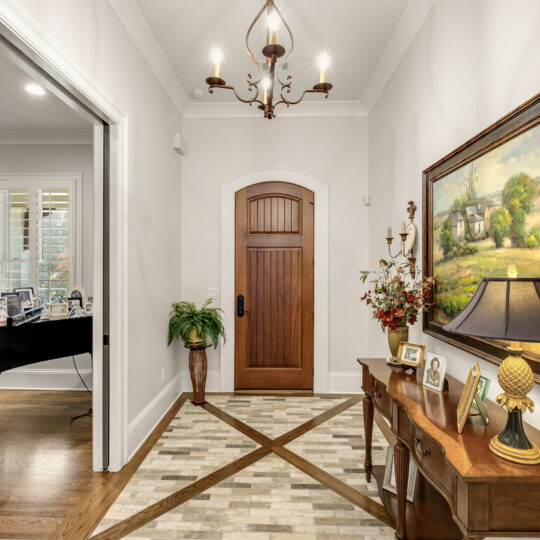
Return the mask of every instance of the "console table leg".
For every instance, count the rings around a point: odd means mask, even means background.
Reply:
[[[400,540],[406,539],[406,501],[408,484],[409,462],[409,451],[407,447],[401,443],[399,441],[394,448],[394,463],[396,479],[397,502],[398,510],[398,516],[396,528],[396,538]]]
[[[374,408],[372,400],[370,396],[366,394],[363,400],[363,410],[365,434],[365,456],[364,465],[367,481],[370,483],[373,469],[372,462],[372,438],[373,426]]]

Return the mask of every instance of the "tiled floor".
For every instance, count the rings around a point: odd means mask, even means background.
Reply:
[[[127,537],[140,540],[147,539],[292,540],[331,539],[386,540],[394,537],[393,530],[324,485],[273,453],[238,471],[165,513],[137,521],[143,509],[260,447],[261,446],[206,410],[186,402],[94,532],[102,532],[116,524],[137,522],[137,526]],[[364,494],[378,501],[375,481],[367,484],[363,468],[364,450],[362,404],[355,402],[350,407],[289,443],[286,448]],[[274,439],[345,402],[347,398],[247,396],[209,396],[207,401],[270,438]],[[387,443],[375,425],[373,437],[373,463],[384,463]]]

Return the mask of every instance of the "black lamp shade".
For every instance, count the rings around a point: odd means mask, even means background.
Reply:
[[[484,278],[470,302],[460,315],[442,328],[448,332],[486,338],[515,341],[530,342],[540,342],[540,278]]]

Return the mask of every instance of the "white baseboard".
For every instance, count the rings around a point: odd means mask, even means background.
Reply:
[[[129,425],[128,430],[128,461],[130,460],[164,416],[183,391],[183,374],[179,373],[176,377],[169,382],[163,389],[139,414]]]
[[[362,371],[354,372],[330,372],[329,375],[328,393],[335,394],[359,394],[363,393],[361,388],[362,380]],[[221,392],[220,388],[221,380],[219,371],[208,371],[206,389],[207,392]],[[184,372],[184,382],[183,391],[188,392],[192,392],[191,380],[188,372]]]
[[[329,372],[329,394],[359,394],[363,393],[361,386],[362,384],[362,374],[361,370],[356,372]]]
[[[7,371],[0,374],[0,389],[41,390],[85,390],[84,386],[79,378],[75,369],[31,369],[20,368]],[[88,369],[79,369],[79,371],[89,389],[92,389],[92,370]]]

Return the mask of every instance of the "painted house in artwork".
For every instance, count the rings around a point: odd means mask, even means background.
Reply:
[[[449,215],[451,223],[451,232],[454,239],[458,240],[465,237],[467,228],[467,224],[472,237],[483,237],[489,230],[489,223],[490,211],[487,204],[477,203],[477,204],[466,207],[463,213],[459,212],[455,212]]]
[[[450,215],[451,228],[451,232],[452,236],[455,240],[458,240],[465,237],[465,220],[462,214],[458,212],[455,212]]]
[[[478,203],[475,205],[470,206],[465,209],[465,215],[469,225],[469,229],[472,235],[476,237],[484,235],[489,229],[489,207],[485,204]]]

